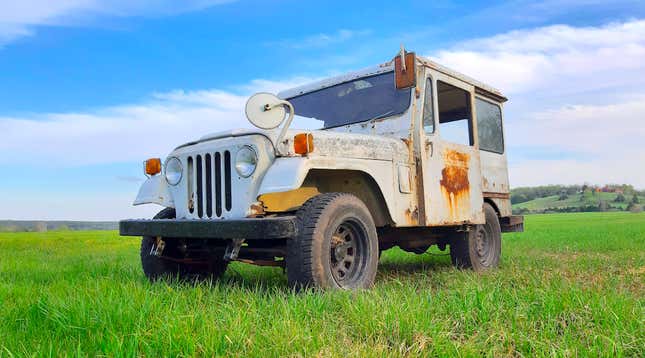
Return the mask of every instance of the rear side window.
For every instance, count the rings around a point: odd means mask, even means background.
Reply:
[[[504,152],[504,144],[502,127],[501,108],[497,105],[476,97],[476,109],[477,125],[479,144],[479,149],[501,154]]]

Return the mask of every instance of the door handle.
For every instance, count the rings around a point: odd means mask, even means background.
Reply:
[[[433,154],[433,142],[429,140],[427,140],[425,142],[425,146],[426,152],[430,158]]]

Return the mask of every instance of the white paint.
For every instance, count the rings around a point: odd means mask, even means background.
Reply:
[[[169,190],[169,186],[163,176],[163,172],[158,174],[147,179],[142,185],[133,204],[133,205],[152,204],[156,204],[165,207],[175,207],[174,202]]]

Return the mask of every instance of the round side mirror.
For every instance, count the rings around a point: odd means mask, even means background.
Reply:
[[[277,127],[284,121],[286,113],[285,106],[287,102],[270,93],[257,93],[250,97],[247,102],[245,108],[245,113],[248,120],[255,126],[262,129],[272,129]]]

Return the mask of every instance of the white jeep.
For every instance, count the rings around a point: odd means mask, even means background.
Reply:
[[[523,217],[511,215],[506,152],[504,145],[502,106],[506,99],[499,91],[433,62],[402,50],[393,60],[368,69],[289,90],[275,96],[263,93],[250,97],[245,111],[256,130],[234,130],[212,134],[177,147],[162,164],[158,157],[144,162],[148,177],[133,204],[152,203],[167,207],[151,220],[121,220],[120,235],[142,236],[141,257],[144,272],[152,281],[161,277],[198,278],[221,276],[230,261],[285,267],[289,283],[296,287],[342,288],[347,289],[371,287],[375,278],[380,252],[395,246],[421,255],[434,243],[442,250],[449,246],[453,265],[482,271],[497,266],[501,255],[501,232],[523,230]],[[292,130],[288,128],[294,116],[316,119],[323,122],[321,130]]]

